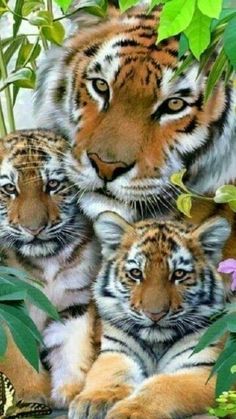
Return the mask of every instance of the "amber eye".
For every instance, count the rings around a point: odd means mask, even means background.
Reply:
[[[101,79],[94,79],[93,81],[92,79],[92,84],[95,91],[100,94],[104,95],[108,93],[109,91],[109,87],[106,81],[105,81]]]
[[[134,268],[129,271],[129,276],[133,279],[137,280],[141,280],[143,277],[142,271],[141,270],[137,268]]]
[[[186,271],[182,270],[183,269],[179,269],[175,271],[174,270],[173,277],[174,280],[183,278],[186,274]]]
[[[60,185],[61,182],[55,179],[50,179],[52,180],[49,180],[47,184],[47,188],[51,191],[55,191]]]
[[[172,112],[176,112],[180,111],[185,108],[187,104],[183,99],[177,98],[172,98],[167,101],[167,103],[168,109]]]
[[[7,184],[2,187],[3,191],[4,191],[9,194],[15,194],[17,192],[16,187],[12,184],[8,183],[10,184]]]

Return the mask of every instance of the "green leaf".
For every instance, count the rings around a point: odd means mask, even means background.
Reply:
[[[67,11],[73,0],[55,0],[55,1],[62,9],[64,13]]]
[[[16,39],[12,40],[11,44],[9,46],[4,53],[4,61],[5,65],[8,65],[9,62],[12,57],[21,45],[24,40],[24,37],[17,37]]]
[[[64,39],[65,33],[64,27],[63,26],[60,22],[56,21],[57,22],[53,22],[50,26],[42,26],[41,31],[45,38],[55,44],[60,45],[62,44]]]
[[[1,323],[0,321],[0,358],[2,358],[4,356],[7,349],[7,336],[4,328]]]
[[[225,362],[231,354],[236,353],[236,342],[230,337],[229,337],[226,342],[225,346],[223,350],[220,354],[216,361],[211,373],[211,377],[214,373],[217,373],[220,368],[223,368]]]
[[[232,374],[236,373],[236,365],[234,365],[230,368],[232,369],[230,370]]]
[[[224,34],[224,50],[230,62],[234,69],[236,69],[236,17],[234,17],[227,25]]]
[[[236,364],[236,353],[233,353],[225,362],[223,368],[222,368],[218,371],[216,385],[216,396],[220,395],[225,391],[229,390],[236,381],[236,375],[231,373],[231,367]]]
[[[205,93],[205,101],[209,98],[215,86],[220,79],[227,65],[227,58],[225,53],[223,49],[222,49],[220,53],[218,55],[213,65],[209,75],[208,78]]]
[[[222,0],[198,0],[198,6],[200,10],[203,14],[208,16],[212,18],[219,18],[222,7]]]
[[[31,13],[42,8],[44,8],[44,4],[43,0],[32,0],[28,1],[25,1],[23,6],[22,9],[22,14],[23,16],[27,16]]]
[[[28,333],[32,335],[34,339],[40,343],[42,343],[42,338],[36,326],[32,320],[28,313],[25,305],[23,304],[19,304],[13,303],[15,304],[14,306],[9,303],[3,304],[5,303],[0,303],[0,309],[2,313],[2,315],[6,320],[8,317],[8,315],[12,316],[19,320],[25,327],[29,329]]]
[[[36,77],[34,71],[31,69],[26,67],[18,70],[10,74],[7,79],[6,79],[4,84],[3,87],[11,83],[13,83],[20,87],[29,88],[33,88],[35,87],[35,83]]]
[[[13,337],[14,341],[23,355],[33,367],[35,369],[38,371],[39,365],[39,359],[38,348],[35,340],[29,332],[30,329],[26,327],[20,320],[9,313],[7,313],[0,308],[0,317],[5,320]]]
[[[49,27],[52,23],[52,19],[51,14],[47,11],[39,11],[39,12],[29,17],[29,23],[35,26],[40,26],[49,25]]]
[[[209,327],[202,337],[200,339],[193,352],[193,354],[199,352],[210,344],[216,342],[227,330],[227,319],[229,315],[227,315],[222,317],[216,321],[211,325]]]
[[[179,187],[183,190],[187,192],[189,191],[187,189],[183,182],[183,178],[186,173],[187,170],[185,169],[183,169],[180,171],[172,174],[170,178],[171,183]]]
[[[136,5],[139,1],[140,0],[119,0],[119,5],[121,12],[124,12],[130,8]]]
[[[181,33],[179,44],[178,57],[181,58],[189,49],[189,43],[187,38],[184,33]]]
[[[195,61],[195,59],[191,53],[182,61],[182,62],[175,72],[175,73],[173,78],[175,79],[180,75],[190,68],[191,64],[193,64]]]
[[[100,17],[105,17],[107,12],[108,1],[106,0],[81,0],[77,8],[78,10],[81,9],[85,10],[86,12],[94,15]]]
[[[189,42],[189,47],[194,56],[198,59],[202,53],[208,46],[210,42],[210,30],[211,18],[205,15],[196,7],[193,18],[188,28],[184,32]]]
[[[230,185],[225,185],[223,186],[222,186],[216,190],[214,200],[217,203],[224,203],[236,200],[236,186]]]
[[[178,210],[188,217],[191,217],[191,213],[192,202],[192,198],[190,194],[183,194],[179,195],[176,202]]]
[[[229,207],[230,207],[232,211],[236,212],[236,200],[234,201],[230,201],[229,203]]]
[[[14,13],[13,17],[14,17],[13,31],[13,35],[15,38],[19,30],[20,26],[22,22],[21,16],[22,12],[22,8],[24,3],[24,0],[16,0],[15,4]]]
[[[195,0],[173,0],[166,3],[163,8],[160,18],[160,24],[158,32],[158,43],[162,40],[172,36],[178,34],[186,29],[190,23],[192,19],[194,11],[195,5]]]

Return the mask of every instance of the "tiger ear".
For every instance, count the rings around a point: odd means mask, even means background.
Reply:
[[[79,27],[79,29],[84,29],[92,27],[99,23],[116,16],[120,14],[118,11],[118,5],[119,7],[118,1],[114,0],[108,0],[108,5],[107,12],[103,7],[105,2],[100,0],[96,3],[98,4],[96,7],[94,0],[73,0],[67,13],[70,15],[69,18],[71,20],[75,27]]]
[[[220,260],[222,251],[225,244],[230,235],[231,231],[231,227],[229,223],[225,218],[221,217],[215,217],[208,220],[198,227],[193,231],[193,236],[197,237],[201,244],[205,253],[206,253],[213,262],[217,264]]]
[[[102,247],[102,253],[105,258],[109,257],[116,249],[119,245],[124,234],[125,233],[133,230],[132,225],[128,223],[128,222],[115,212],[109,211],[105,211],[100,214],[94,224],[95,233],[101,243]]]

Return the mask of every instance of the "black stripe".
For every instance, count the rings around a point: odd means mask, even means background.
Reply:
[[[114,45],[114,46],[127,47],[136,47],[141,45],[136,41],[131,39],[124,39],[126,40],[121,40],[116,42]]]
[[[59,312],[60,318],[65,319],[78,317],[82,316],[87,312],[88,308],[88,304],[84,304],[76,305],[77,304],[70,306],[63,310]]]
[[[100,46],[100,44],[95,44],[91,46],[90,46],[83,51],[84,55],[88,56],[86,57],[91,57],[95,55],[97,52]]]

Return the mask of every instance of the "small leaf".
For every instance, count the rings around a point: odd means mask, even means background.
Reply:
[[[33,14],[29,16],[29,23],[35,26],[39,26],[50,25],[52,24],[52,18],[49,12],[47,11],[40,11],[38,12]]]
[[[64,13],[66,12],[73,1],[74,0],[55,0],[55,1],[62,9]]]
[[[65,33],[64,27],[63,26],[60,22],[56,21],[57,22],[53,22],[50,26],[42,26],[42,30],[41,28],[42,33],[46,39],[58,45],[61,45],[64,39]]]
[[[189,192],[188,191],[183,182],[183,178],[186,173],[186,171],[188,170],[184,169],[180,171],[172,174],[170,178],[171,183],[177,186],[178,186],[183,190],[187,192]]]
[[[225,53],[223,49],[222,49],[218,55],[213,65],[209,75],[208,78],[205,93],[205,101],[208,99],[212,92],[215,86],[220,79],[227,65],[227,58]]]
[[[222,6],[222,0],[198,0],[198,6],[200,10],[203,14],[212,18],[219,18],[221,12]]]
[[[236,17],[234,17],[227,25],[224,34],[224,50],[230,62],[234,69],[236,69]]]
[[[41,8],[44,8],[44,2],[41,0],[32,0],[28,1],[25,1],[23,6],[22,8],[22,12],[23,16],[27,16],[31,13],[36,11],[37,10]]]
[[[122,13],[126,11],[130,8],[136,5],[140,1],[138,0],[119,0],[119,6]]]
[[[211,18],[205,15],[196,7],[193,18],[188,28],[184,32],[189,42],[189,47],[194,56],[199,60],[200,56],[205,50],[208,46],[210,42],[210,34],[211,34],[210,30]]]
[[[189,43],[187,38],[184,33],[181,33],[179,44],[178,57],[181,58],[189,49]]]
[[[29,88],[34,88],[35,84],[36,77],[34,71],[31,69],[26,67],[18,70],[10,74],[8,77],[5,81],[3,87],[9,85],[7,84],[13,83],[20,87]]]
[[[226,185],[222,186],[216,190],[214,200],[217,203],[226,203],[232,201],[236,201],[236,186],[232,185]]]
[[[190,194],[182,194],[178,196],[177,201],[176,200],[178,210],[188,217],[191,217],[191,213],[192,203],[192,198]]]
[[[162,12],[160,16],[160,23],[158,33],[158,43],[162,40],[172,36],[178,34],[186,29],[190,23],[192,19],[194,11],[195,5],[195,0],[173,0],[166,3],[163,8]]]
[[[7,337],[4,327],[3,328],[1,321],[0,324],[0,358],[2,358],[5,354],[7,347]]]
[[[232,374],[236,373],[236,365],[234,365],[230,368],[232,369],[230,370]]]

